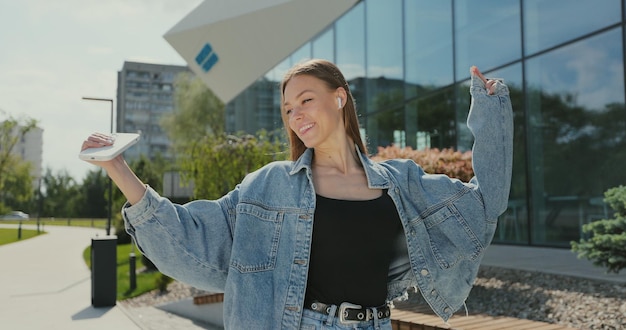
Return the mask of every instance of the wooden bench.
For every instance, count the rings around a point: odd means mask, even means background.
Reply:
[[[193,297],[193,301],[194,305],[199,305],[217,303],[223,302],[224,297],[224,293],[207,293],[205,294],[197,295]]]
[[[391,315],[392,329],[397,330],[497,330],[505,329],[518,330],[575,330],[575,329],[560,325],[509,317],[492,316],[484,315],[473,315],[467,316],[463,313],[457,313],[450,319],[447,326],[427,305],[414,305],[403,303],[399,303],[392,311]],[[208,293],[192,297],[195,305],[211,304],[223,302],[224,293]]]
[[[391,312],[392,329],[397,330],[438,330],[443,329],[447,330],[451,329],[460,330],[499,330],[503,329],[512,330],[574,330],[576,329],[561,325],[509,317],[481,315],[473,315],[465,316],[464,312],[453,315],[450,319],[447,326],[427,305],[403,305],[400,307],[396,306]]]

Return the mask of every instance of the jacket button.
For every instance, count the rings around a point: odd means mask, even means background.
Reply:
[[[432,290],[431,292],[431,296],[436,296],[437,294],[436,290]]]
[[[451,311],[449,307],[444,308],[444,313],[450,313],[450,311]]]
[[[422,274],[420,275],[427,276],[429,273],[427,269],[422,269],[420,273]]]

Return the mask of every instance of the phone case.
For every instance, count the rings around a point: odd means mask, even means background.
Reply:
[[[141,135],[134,133],[115,133],[111,135],[114,141],[113,145],[96,148],[91,148],[83,150],[79,153],[79,157],[81,160],[100,161],[105,161],[110,160],[116,157],[124,151],[136,143],[139,139]]]

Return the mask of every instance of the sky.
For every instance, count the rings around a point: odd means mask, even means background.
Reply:
[[[162,36],[203,1],[195,0],[0,0],[0,122],[10,117],[20,120],[27,118],[35,119],[43,130],[43,170],[49,169],[56,175],[66,172],[80,184],[89,171],[96,170],[96,166],[79,160],[77,156],[83,140],[93,132],[110,132],[110,102],[85,101],[81,97],[96,97],[116,100],[117,72],[121,71],[124,61],[135,61],[161,64],[186,65],[183,59]]]

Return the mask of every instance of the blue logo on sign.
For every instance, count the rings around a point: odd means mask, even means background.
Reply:
[[[195,58],[196,63],[202,68],[204,72],[208,72],[215,64],[218,60],[218,56],[213,50],[210,44],[206,43],[205,45]]]

